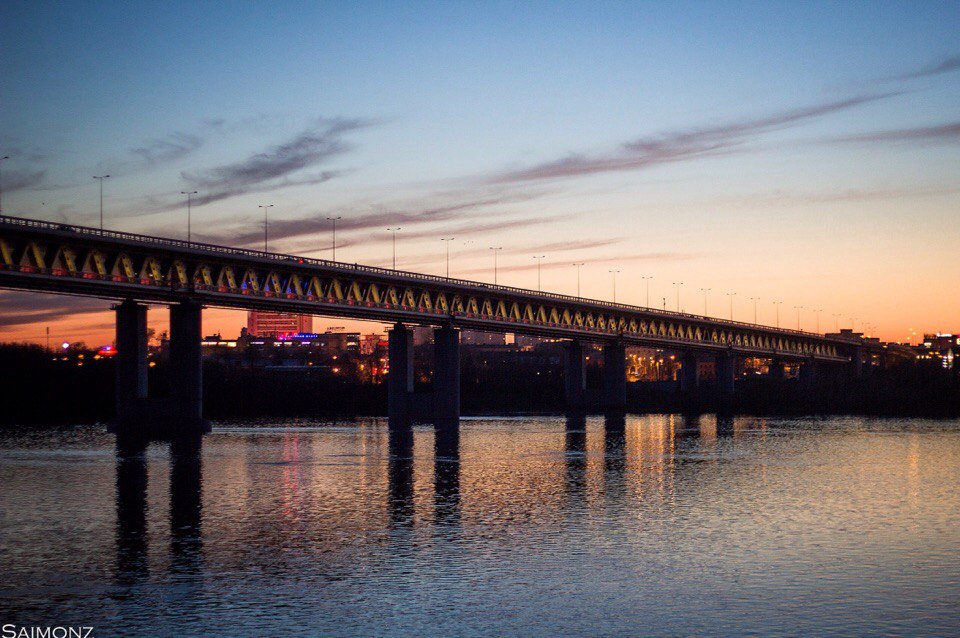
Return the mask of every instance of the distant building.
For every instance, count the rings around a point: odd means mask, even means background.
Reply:
[[[493,332],[485,332],[465,329],[461,331],[460,340],[462,345],[505,345],[506,341],[505,334]]]
[[[312,333],[312,316],[287,313],[279,313],[251,311],[248,314],[247,330],[250,335],[258,337],[276,337],[287,334]]]

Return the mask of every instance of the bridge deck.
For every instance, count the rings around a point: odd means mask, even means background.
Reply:
[[[849,362],[849,349],[860,345],[883,346],[858,339],[829,336],[545,292],[355,264],[18,218],[0,218],[0,287],[169,303],[191,298],[210,306],[276,311],[441,325],[453,323],[462,327],[551,337],[611,341],[654,347],[733,352],[746,356],[810,359],[836,363]]]

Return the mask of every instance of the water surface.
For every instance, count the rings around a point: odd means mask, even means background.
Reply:
[[[118,458],[112,437],[98,427],[19,431],[0,435],[0,622],[27,625],[93,625],[96,635],[521,635],[528,636],[745,634],[783,635],[946,634],[960,633],[960,422],[845,418],[717,420],[713,417],[631,416],[625,420],[537,418],[463,420],[459,437],[435,437],[432,428],[417,428],[411,437],[390,437],[382,420],[334,424],[302,422],[219,426],[204,440],[202,454],[172,453],[167,445],[152,444],[144,455]]]

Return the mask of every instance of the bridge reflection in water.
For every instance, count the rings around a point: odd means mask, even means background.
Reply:
[[[571,415],[557,427],[543,428],[544,419],[516,419],[496,428],[438,429],[393,430],[351,425],[348,441],[326,449],[332,435],[323,428],[313,431],[257,429],[216,435],[207,442],[229,447],[241,440],[250,450],[246,470],[214,464],[214,479],[226,493],[218,495],[218,505],[245,519],[238,527],[255,542],[283,547],[294,541],[312,553],[346,550],[331,533],[334,522],[320,518],[311,509],[323,491],[323,510],[365,507],[353,502],[348,485],[353,481],[384,494],[382,502],[364,502],[370,510],[357,513],[353,522],[362,533],[379,534],[377,511],[386,511],[387,529],[412,531],[427,526],[453,531],[467,526],[492,532],[511,521],[554,521],[566,510],[579,516],[599,503],[622,507],[626,498],[669,498],[681,451],[734,433],[733,421],[710,416],[626,417],[615,414],[600,418]],[[189,583],[204,570],[204,480],[202,438],[190,437],[169,442],[169,568],[171,575],[182,574]],[[117,584],[132,585],[151,576],[148,539],[159,534],[148,529],[148,443],[120,439],[116,449],[116,546]],[[236,534],[236,521],[221,521],[210,534]],[[536,430],[517,448],[514,429],[532,426]],[[324,460],[342,455],[359,459],[354,463],[328,465]],[[364,452],[357,456],[344,446],[359,443]],[[263,481],[269,484],[252,487],[250,481]],[[470,498],[463,498],[464,481]],[[243,485],[228,484],[239,477]],[[259,528],[267,516],[270,525]]]

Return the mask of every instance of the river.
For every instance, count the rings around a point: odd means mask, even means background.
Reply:
[[[382,419],[335,423],[296,422],[217,424],[198,455],[153,443],[144,454],[118,458],[113,437],[97,426],[0,432],[0,623],[21,626],[92,626],[92,635],[554,636],[675,635],[943,635],[960,633],[960,422],[853,418],[758,419],[646,415],[618,419],[541,417],[463,419],[459,436],[435,436],[432,427],[416,428],[411,437],[391,437]]]

